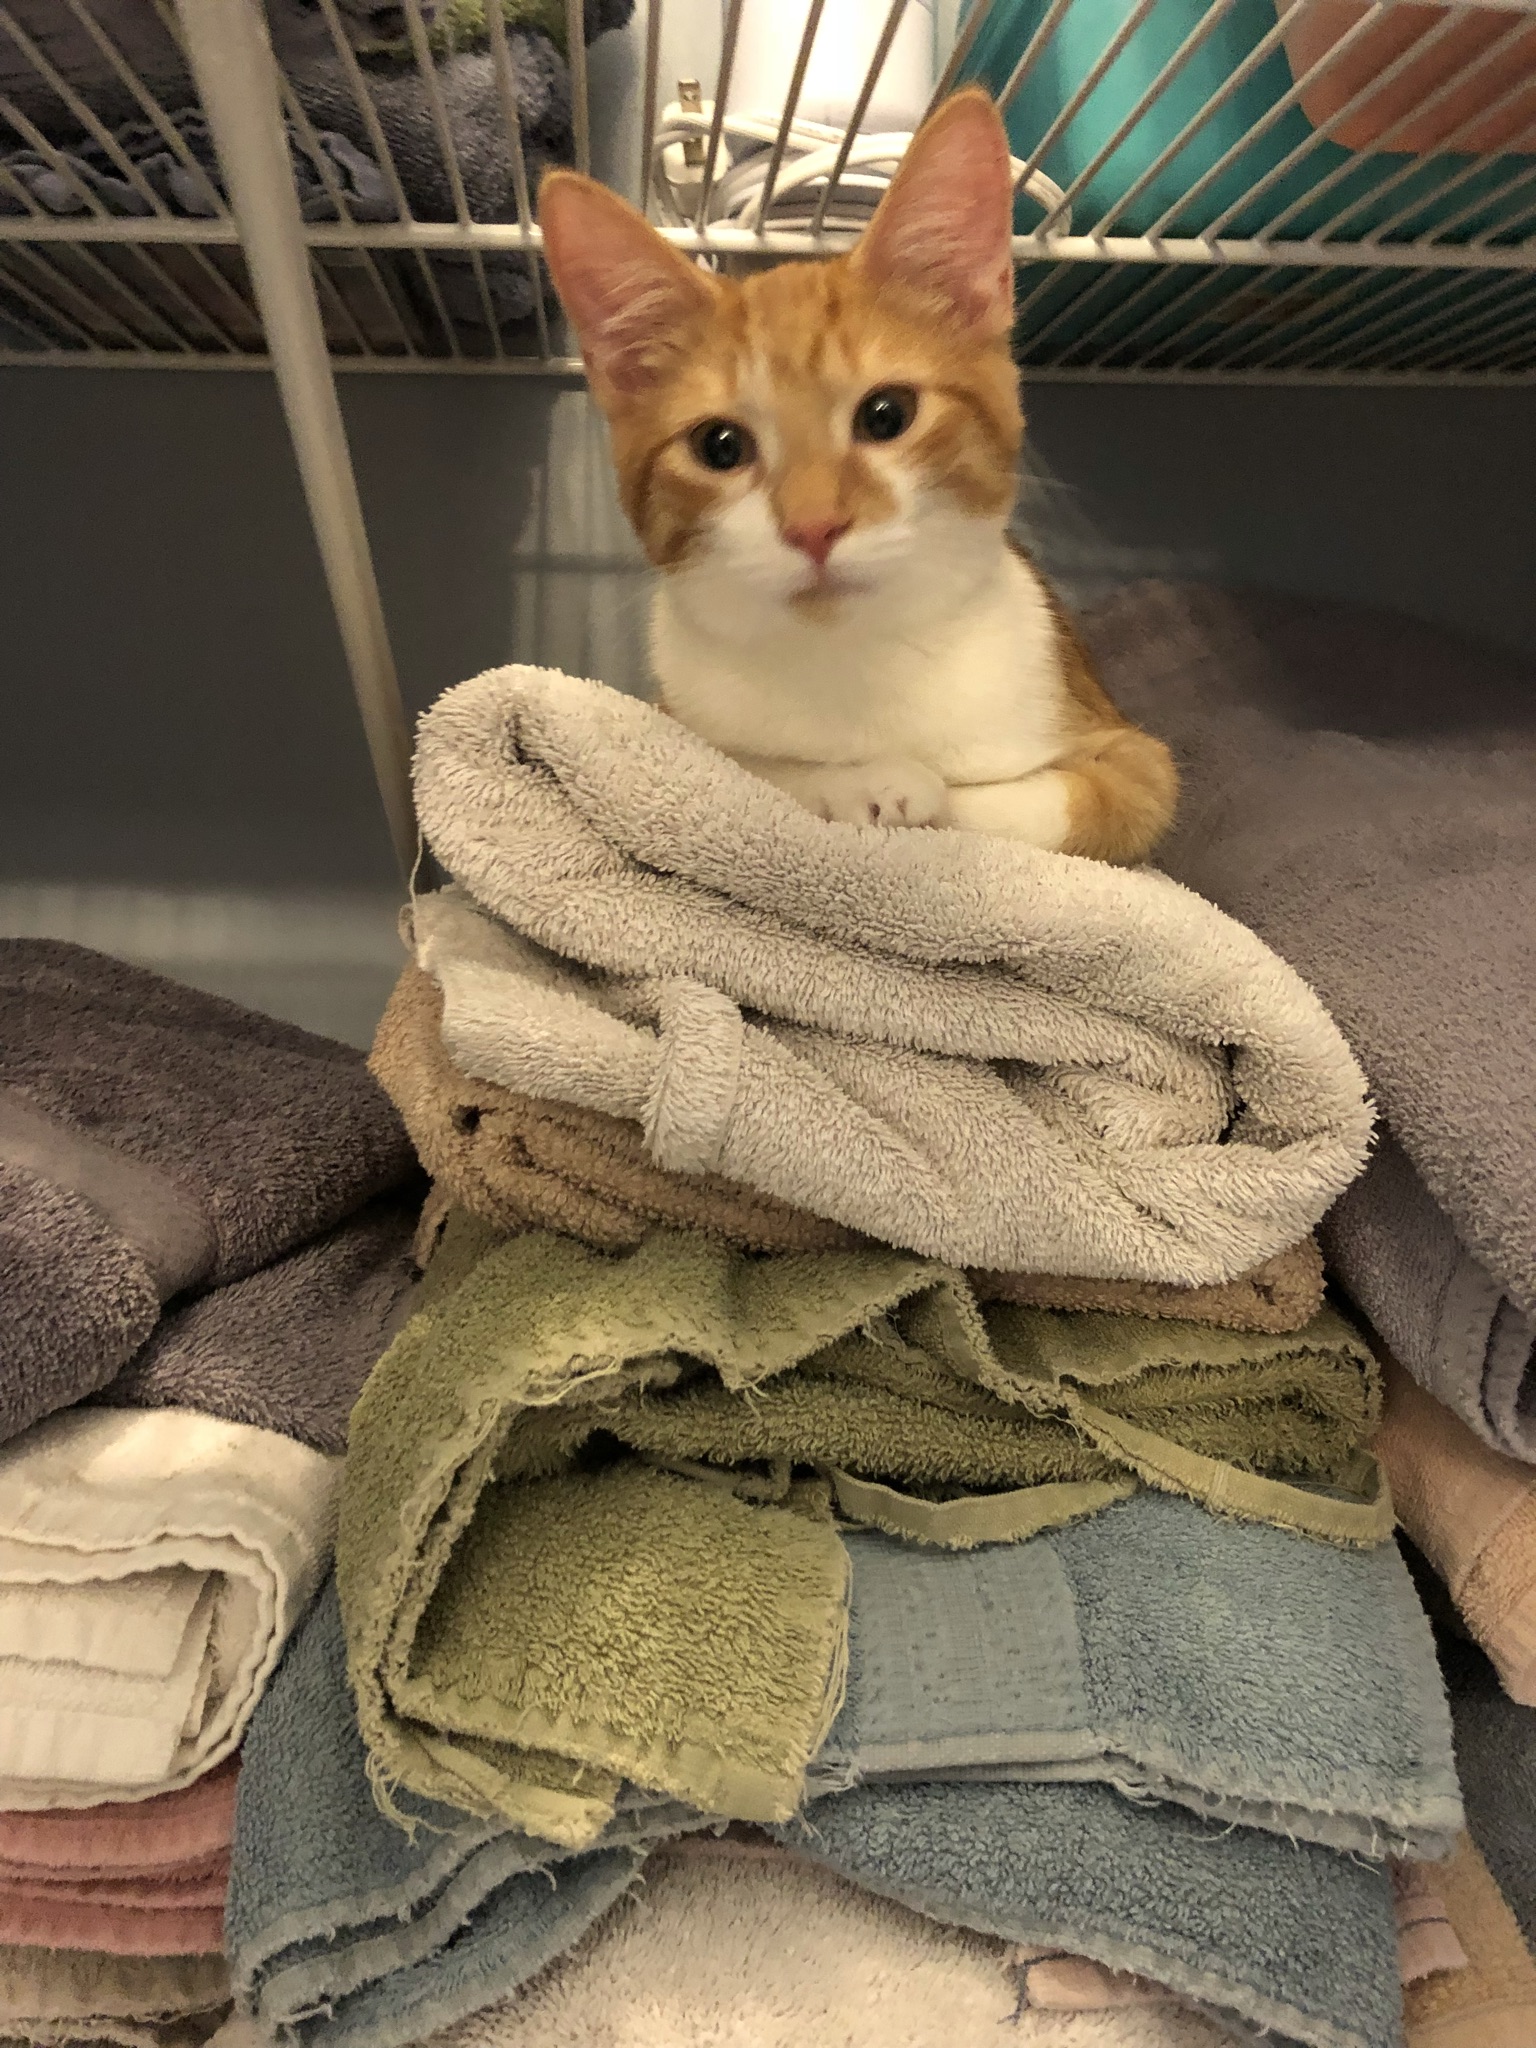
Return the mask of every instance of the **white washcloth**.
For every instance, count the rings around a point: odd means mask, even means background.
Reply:
[[[184,1410],[129,1411],[92,1408],[52,1416],[0,1448],[0,1807],[31,1809],[146,1797],[188,1784],[233,1751],[292,1628],[316,1589],[332,1549],[341,1461],[269,1431]]]

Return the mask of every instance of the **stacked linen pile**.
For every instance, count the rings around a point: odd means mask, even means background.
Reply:
[[[834,1996],[815,1961],[761,1957],[759,1931],[827,1913],[967,2004],[982,2039],[1010,2011],[1032,2041],[1197,2043],[1263,2032],[1316,2048],[1396,2048],[1406,1975],[1463,1961],[1442,1911],[1453,1886],[1418,1869],[1450,1853],[1462,1826],[1444,1694],[1368,1443],[1380,1417],[1377,1363],[1321,1292],[1310,1232],[1363,1163],[1370,1123],[1360,1073],[1317,999],[1250,933],[1172,883],[960,835],[874,833],[818,822],[654,712],[591,683],[508,669],[453,691],[424,722],[416,776],[423,825],[454,886],[412,906],[413,951],[374,1058],[438,1184],[422,1233],[423,1287],[352,1414],[333,1582],[308,1613],[250,1727],[239,1793],[227,1933],[236,1999],[263,2039],[392,2047],[613,2039],[616,1999],[649,2015],[644,2041],[697,2041],[711,2011],[755,2044],[799,2041]],[[674,1944],[645,1933],[650,1884],[670,1909]],[[689,1938],[688,1901],[708,1896],[712,1918]]]
[[[346,1415],[409,1279],[415,1162],[389,1102],[350,1051],[73,946],[11,940],[0,946],[0,1873],[0,2034],[9,2042],[113,2041],[137,2048],[205,2039],[229,2000],[222,1936],[241,1736],[330,1560]]]
[[[1182,760],[1187,784],[1181,821],[1160,856],[1170,871],[1250,924],[1306,976],[1347,1030],[1380,1105],[1385,1126],[1367,1171],[1330,1212],[1321,1234],[1333,1272],[1371,1324],[1386,1376],[1385,1420],[1376,1445],[1404,1530],[1439,1578],[1450,1622],[1445,1656],[1472,1829],[1529,1940],[1536,1931],[1536,1710],[1536,954],[1530,934],[1536,891],[1536,676],[1530,665],[1403,619],[1268,596],[1144,585],[1121,593],[1087,624],[1112,689],[1131,715],[1155,720]],[[1484,1891],[1513,1961],[1498,1992],[1474,2006],[1448,1980],[1428,2039],[1487,2047],[1536,2039],[1531,1979],[1512,1926]]]

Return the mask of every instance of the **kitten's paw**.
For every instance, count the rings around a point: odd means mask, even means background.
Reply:
[[[914,759],[894,758],[849,766],[831,766],[818,770],[806,787],[802,800],[822,817],[831,821],[893,828],[938,826],[949,822],[949,792],[941,777]]]

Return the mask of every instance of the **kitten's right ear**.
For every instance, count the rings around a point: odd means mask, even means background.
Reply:
[[[552,169],[541,182],[538,207],[546,260],[564,308],[577,334],[596,394],[636,395],[666,371],[696,323],[712,309],[717,289],[712,279],[667,242],[642,215],[599,182],[574,172]]]

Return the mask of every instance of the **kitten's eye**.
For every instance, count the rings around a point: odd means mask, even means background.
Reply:
[[[900,437],[912,423],[916,414],[918,401],[916,391],[906,386],[887,386],[872,391],[861,401],[854,414],[853,427],[855,439],[876,442],[887,442]]]
[[[752,462],[756,455],[756,444],[750,432],[738,423],[723,419],[705,421],[689,435],[689,444],[696,459],[705,467],[717,472],[729,472]]]

